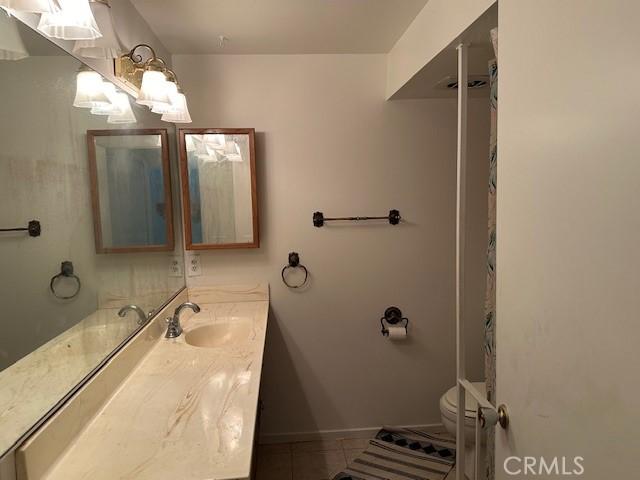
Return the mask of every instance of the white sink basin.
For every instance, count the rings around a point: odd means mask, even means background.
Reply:
[[[185,340],[187,344],[198,347],[210,348],[234,345],[247,340],[251,332],[251,322],[239,321],[237,322],[226,322],[209,325],[196,328],[185,333]]]

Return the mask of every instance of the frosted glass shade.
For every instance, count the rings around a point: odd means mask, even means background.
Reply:
[[[91,10],[88,0],[58,0],[61,8],[60,11],[53,13],[44,13],[41,17],[37,29],[49,37],[67,40],[90,40],[102,37]]]
[[[188,108],[187,103],[186,96],[182,93],[178,93],[176,97],[174,105],[178,105],[178,108],[176,112],[166,114],[162,115],[161,120],[166,122],[177,123],[191,123],[192,121]]]
[[[54,13],[61,8],[56,0],[0,0],[0,7],[3,7],[7,9],[23,12],[40,13]]]
[[[166,94],[170,101],[169,104],[162,103],[153,105],[151,109],[154,113],[162,114],[171,113],[177,112],[180,108],[180,101],[177,97],[178,91],[176,83],[171,81],[166,81],[164,86]]]
[[[140,93],[136,101],[139,104],[153,108],[171,104],[170,100],[167,94],[166,85],[167,82],[164,73],[157,71],[145,71],[143,75],[141,86]]]
[[[126,93],[120,92],[115,94],[114,102],[115,112],[108,116],[107,122],[111,124],[121,124],[136,123],[137,120],[131,108],[129,97]]]
[[[26,48],[19,33],[16,21],[12,19],[0,11],[0,60],[19,60],[29,56]]]
[[[122,50],[115,31],[113,25],[111,14],[111,8],[107,5],[101,2],[91,2],[90,7],[99,29],[103,37],[87,40],[77,40],[73,48],[73,52],[85,58],[110,59],[119,57]]]
[[[77,75],[77,81],[76,94],[73,105],[80,108],[85,108],[104,107],[110,104],[109,99],[104,92],[102,76],[95,71],[80,71]]]
[[[102,84],[103,92],[110,102],[107,104],[103,104],[97,105],[91,108],[91,113],[95,115],[108,115],[118,113],[117,106],[115,101],[116,93],[116,89],[115,85],[109,82],[103,81]]]

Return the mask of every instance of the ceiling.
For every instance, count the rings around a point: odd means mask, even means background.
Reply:
[[[167,49],[173,54],[301,54],[324,53],[388,53],[397,40],[424,6],[428,0],[131,0],[135,6]],[[222,47],[220,44],[220,35],[227,38]]]
[[[418,72],[393,95],[392,99],[425,98],[444,98],[457,96],[457,90],[446,90],[438,86],[445,78],[457,80],[457,46],[461,41],[469,45],[468,56],[468,74],[470,78],[481,78],[488,81],[489,61],[496,57],[490,38],[490,30],[498,25],[498,5],[494,4],[458,37]],[[468,91],[470,97],[488,97],[489,93],[488,83],[485,87]]]

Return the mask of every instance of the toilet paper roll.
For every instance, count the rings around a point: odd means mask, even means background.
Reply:
[[[389,333],[388,338],[394,340],[399,340],[406,339],[407,335],[407,329],[403,326],[390,326],[388,327],[388,331]]]

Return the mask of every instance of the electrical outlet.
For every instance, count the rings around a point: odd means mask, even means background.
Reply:
[[[189,253],[187,257],[187,275],[191,277],[198,276],[202,275],[202,271],[201,267],[200,256],[199,254]]]
[[[183,260],[181,256],[170,256],[169,276],[174,277],[183,277]]]

